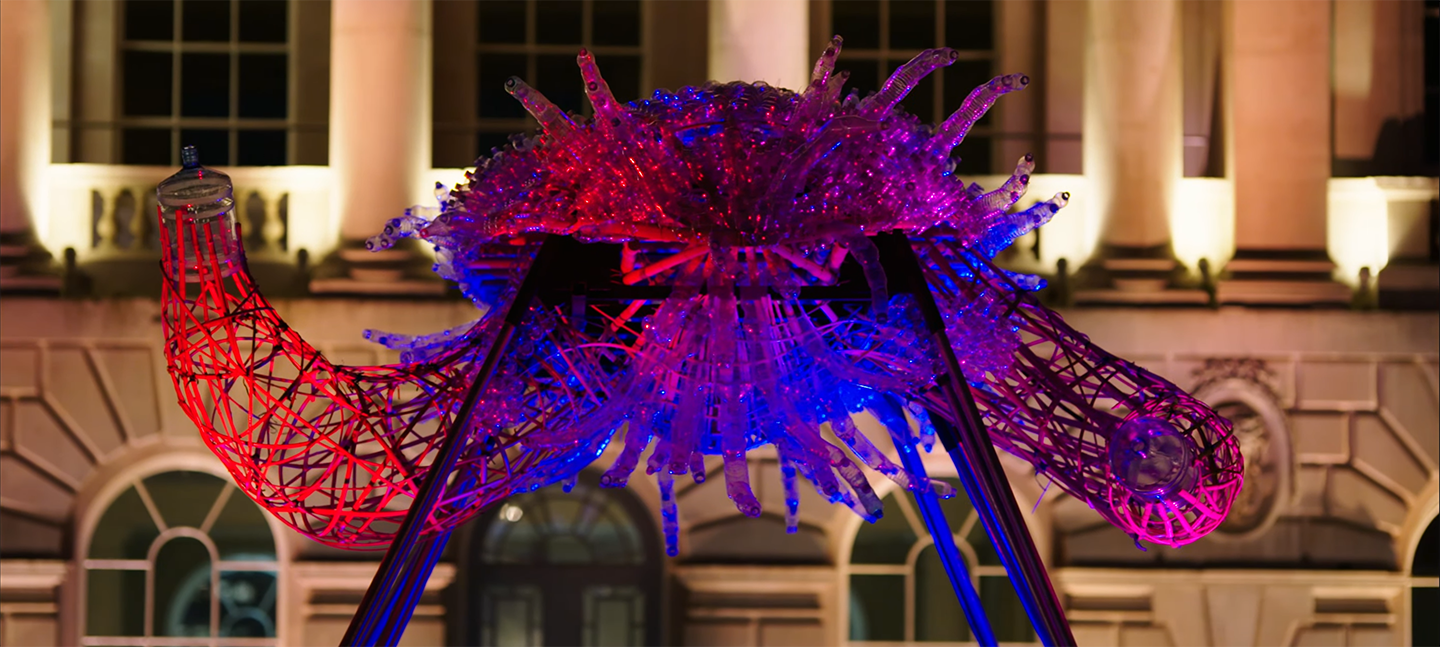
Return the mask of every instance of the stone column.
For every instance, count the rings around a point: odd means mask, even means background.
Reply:
[[[371,284],[383,282],[401,290],[414,288],[398,280],[411,273],[415,254],[401,250],[372,255],[357,248],[358,242],[381,231],[387,220],[399,216],[409,205],[434,203],[433,186],[427,186],[432,146],[432,6],[429,0],[333,0],[331,12],[330,167],[333,174],[332,217],[340,233],[342,249],[325,267],[344,269],[321,270],[311,289],[322,292],[390,291]],[[336,282],[336,271],[367,285],[357,290],[344,279]]]
[[[774,86],[800,91],[808,84],[810,68],[819,52],[809,52],[808,0],[709,0],[709,77],[722,82],[738,80],[748,82],[763,81]]]
[[[1224,302],[1253,303],[1346,301],[1349,291],[1328,279],[1333,268],[1326,253],[1328,184],[1331,173],[1331,3],[1306,0],[1277,0],[1262,2],[1229,1],[1225,4],[1224,89],[1226,108],[1227,174],[1234,186],[1236,256],[1227,267],[1232,278],[1219,286],[1219,299]]]
[[[1099,271],[1091,282],[1096,287],[1109,283],[1123,291],[1121,300],[1131,301],[1135,292],[1159,292],[1170,283],[1175,265],[1170,247],[1170,223],[1177,186],[1183,172],[1183,122],[1180,13],[1180,0],[1093,0],[1088,3],[1084,101],[1083,169],[1087,179],[1089,213],[1098,220],[1101,237]],[[1077,295],[1082,301],[1100,298],[1099,294]]]
[[[50,8],[47,0],[8,0],[0,3],[0,235],[34,235],[36,224],[45,218],[46,171],[50,161],[51,131]]]
[[[1407,0],[1336,0],[1334,7],[1333,72],[1334,86],[1334,171],[1336,176],[1387,176],[1423,174],[1424,120],[1424,4]]]
[[[1145,248],[1168,245],[1170,238],[1168,218],[1176,185],[1182,173],[1183,123],[1178,0],[1149,0],[1137,1],[1091,0],[1088,13],[1089,40],[1086,50],[1086,79],[1084,111],[1083,164],[1092,197],[1091,205],[1101,219],[1103,242],[1114,247]]]
[[[332,4],[331,65],[330,164],[335,179],[332,200],[343,239],[360,240],[378,233],[388,219],[399,216],[407,206],[433,201],[433,188],[424,185],[431,161],[431,3],[427,0],[335,0]]]
[[[7,0],[0,3],[0,290],[54,291],[59,285],[54,275],[48,275],[49,255],[41,246],[37,235],[42,233],[49,217],[47,171],[51,160],[52,116],[50,3],[46,0]]]

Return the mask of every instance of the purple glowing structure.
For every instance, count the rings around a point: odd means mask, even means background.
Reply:
[[[348,644],[384,644],[398,636],[451,528],[506,495],[572,479],[617,439],[623,446],[601,485],[622,486],[642,461],[659,484],[667,552],[678,551],[674,478],[707,479],[703,456],[721,456],[727,493],[743,515],[760,515],[745,456],[759,445],[772,444],[779,455],[792,530],[802,477],[823,496],[873,521],[884,513],[862,465],[916,493],[924,512],[952,491],[926,475],[918,453],[943,442],[1044,643],[1074,643],[993,448],[1017,455],[1135,539],[1179,547],[1217,528],[1241,487],[1241,458],[1227,421],[1168,382],[1095,346],[1028,295],[1044,282],[996,268],[988,260],[1018,237],[1047,222],[1068,199],[1064,194],[1016,211],[1035,164],[1028,154],[1004,184],[990,192],[955,178],[952,151],[996,99],[1029,83],[1023,75],[1001,76],[974,91],[942,125],[927,127],[897,105],[925,75],[956,60],[953,49],[928,50],[896,71],[877,94],[843,96],[836,36],[800,94],[759,84],[709,84],[622,105],[612,96],[592,57],[582,50],[579,63],[594,117],[568,115],[516,78],[506,87],[541,124],[540,135],[514,138],[431,208],[415,207],[369,242],[376,249],[413,236],[435,245],[438,274],[455,282],[482,312],[474,324],[420,338],[371,332],[368,338],[403,353],[400,366],[332,367],[274,314],[243,271],[167,266],[167,352],[183,404],[247,494],[317,540],[348,547],[391,543],[381,571],[346,639]],[[993,643],[959,554],[942,546],[942,558],[981,643]],[[166,222],[167,235],[202,259],[220,257],[184,218]],[[882,423],[889,437],[879,443],[858,430],[853,417],[867,412]],[[264,340],[266,354],[226,352],[235,337]],[[933,535],[949,537],[942,514],[925,514]],[[414,500],[407,511],[389,504],[398,497]],[[206,396],[231,405],[205,409]]]

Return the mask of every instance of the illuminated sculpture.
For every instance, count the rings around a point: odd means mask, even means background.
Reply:
[[[951,151],[1000,95],[1025,87],[1026,76],[1002,76],[975,90],[948,120],[932,129],[896,107],[925,74],[956,60],[953,49],[928,50],[896,71],[876,95],[839,97],[846,73],[832,73],[841,42],[838,36],[818,61],[810,84],[801,94],[757,84],[710,84],[627,104],[615,101],[588,52],[578,58],[594,118],[569,116],[516,78],[506,87],[540,123],[541,135],[516,138],[431,209],[416,207],[369,242],[376,249],[412,235],[435,245],[438,274],[457,283],[483,314],[474,324],[420,338],[370,332],[370,339],[403,353],[398,366],[333,366],[278,317],[246,273],[233,218],[210,218],[181,198],[163,227],[170,245],[164,307],[167,355],[182,405],[245,492],[294,528],[322,542],[360,549],[394,543],[370,596],[397,596],[402,560],[434,563],[438,550],[416,551],[423,535],[442,546],[450,528],[512,493],[571,479],[615,440],[624,445],[601,485],[622,486],[648,448],[647,471],[658,478],[667,551],[676,554],[675,475],[705,479],[703,455],[721,455],[728,494],[744,515],[761,513],[748,481],[747,451],[772,443],[781,462],[790,528],[795,526],[797,475],[872,521],[883,513],[859,463],[914,491],[924,508],[950,489],[927,478],[914,446],[931,447],[938,431],[1047,644],[1069,640],[1062,618],[1044,630],[1040,607],[1058,606],[1014,504],[983,433],[1139,540],[1179,546],[1217,528],[1241,486],[1240,454],[1225,420],[1166,381],[1097,348],[1026,294],[1042,282],[996,268],[987,259],[1055,214],[1066,195],[1014,212],[1035,164],[1027,154],[1007,183],[990,193],[956,179]],[[851,420],[866,410],[885,426],[901,461],[897,466]],[[946,563],[982,643],[988,632],[970,610],[973,594],[952,545]]]

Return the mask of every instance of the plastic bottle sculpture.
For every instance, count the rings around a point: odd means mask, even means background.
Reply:
[[[900,230],[914,246],[968,384],[993,440],[1138,540],[1177,546],[1194,541],[1219,526],[1242,484],[1241,457],[1226,421],[1172,384],[1093,345],[1028,295],[1042,281],[997,269],[987,259],[1056,214],[1066,194],[1015,212],[1035,164],[1028,154],[1003,186],[991,191],[958,180],[951,152],[996,99],[1029,83],[1023,75],[1001,76],[972,92],[956,112],[933,129],[901,111],[897,104],[925,75],[957,59],[953,49],[928,50],[896,71],[875,95],[840,95],[847,74],[833,72],[841,44],[838,36],[818,61],[808,87],[798,93],[757,84],[711,83],[626,104],[616,101],[588,52],[578,58],[594,118],[567,115],[517,78],[506,86],[540,124],[540,135],[516,138],[441,198],[439,209],[414,208],[370,242],[375,249],[412,235],[436,246],[438,274],[456,283],[482,312],[475,323],[421,338],[369,332],[369,339],[403,352],[400,364],[368,367],[335,366],[286,325],[255,288],[233,237],[234,218],[162,196],[166,237],[185,251],[168,258],[164,303],[165,347],[181,403],[244,491],[295,529],[329,545],[378,548],[391,539],[446,430],[464,429],[466,444],[426,529],[443,532],[512,493],[571,479],[616,439],[624,445],[601,484],[622,486],[648,450],[647,472],[658,478],[667,548],[676,552],[675,476],[706,479],[703,456],[720,455],[727,492],[742,514],[761,513],[748,481],[747,451],[771,443],[781,459],[790,528],[794,529],[801,475],[825,497],[873,520],[883,513],[861,464],[910,489],[949,496],[948,486],[893,460],[853,423],[865,411],[880,420],[900,455],[934,443],[931,415],[950,416],[933,389],[943,368],[910,295],[892,293],[873,235]],[[470,420],[456,420],[458,405],[545,234],[622,246],[620,283],[668,288],[662,297],[579,311],[525,302],[529,315]],[[854,278],[869,288],[867,302],[828,302],[822,294]]]

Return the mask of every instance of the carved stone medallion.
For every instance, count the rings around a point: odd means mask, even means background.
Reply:
[[[1244,485],[1226,520],[1214,534],[1219,537],[1248,538],[1263,533],[1273,522],[1289,494],[1293,470],[1287,422],[1280,401],[1277,378],[1262,359],[1242,358],[1238,359],[1211,359],[1196,371],[1194,393],[1231,422],[1244,459]]]

